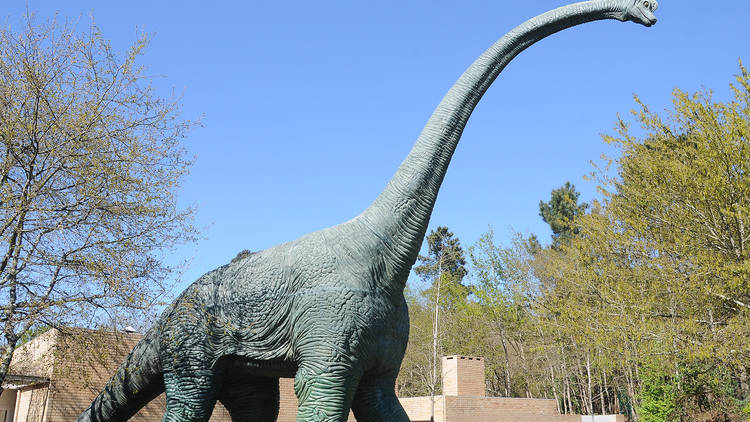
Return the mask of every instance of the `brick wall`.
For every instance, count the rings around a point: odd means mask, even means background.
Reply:
[[[430,397],[411,397],[407,398],[401,398],[399,399],[410,420],[416,422],[426,422],[430,421],[431,409],[431,401]],[[435,396],[435,407],[434,411],[435,415],[435,422],[444,422],[443,416],[444,412],[444,401],[442,396]]]
[[[558,413],[554,400],[486,397],[446,396],[446,420],[452,422],[509,422],[513,421],[522,422],[533,422],[542,421],[549,422]]]
[[[54,358],[53,348],[56,342],[58,334],[57,330],[49,330],[17,348],[14,352],[11,364],[9,370],[10,374],[22,375],[48,378],[52,377]]]
[[[294,380],[290,378],[280,378],[280,408],[277,422],[295,422],[298,404],[298,400],[294,392],[293,383]]]
[[[457,396],[455,395],[484,397],[486,394],[485,385],[484,362],[483,358],[477,357],[461,356],[455,355],[453,356],[444,356],[441,361],[442,371],[442,391],[444,395]]]

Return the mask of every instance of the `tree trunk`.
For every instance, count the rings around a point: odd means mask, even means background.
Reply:
[[[588,407],[588,411],[590,415],[594,415],[593,402],[592,388],[591,365],[590,358],[590,354],[588,351],[586,354],[586,361],[587,379]]]
[[[553,366],[546,347],[544,347],[545,341],[543,331],[539,326],[538,331],[542,342],[545,358],[548,364],[550,373],[551,383],[553,395],[556,403],[558,413],[562,414],[564,413],[557,393],[554,366]]]
[[[568,374],[565,379],[565,383],[567,399],[568,403],[567,405],[568,409],[568,414],[573,414],[573,408],[571,396],[570,376]]]
[[[564,351],[564,347],[561,343],[560,348],[560,352],[562,369],[564,380],[564,399],[567,399],[567,413],[572,415],[572,406],[570,382],[570,374],[567,368],[566,361],[566,357]]]
[[[438,264],[438,282],[435,301],[435,315],[433,327],[432,373],[432,377],[430,390],[431,410],[431,421],[434,421],[435,411],[435,400],[437,381],[437,369],[438,363],[437,359],[438,349],[439,319],[439,302],[442,277],[442,254]]]
[[[533,398],[533,394],[531,392],[530,383],[528,378],[529,374],[529,368],[527,364],[523,343],[519,340],[519,348],[522,365],[523,371],[523,377],[525,385],[526,393],[526,398]]]
[[[509,354],[506,341],[504,328],[500,328],[501,343],[504,351],[505,361],[505,397],[510,397],[511,393],[510,367],[510,361]]]
[[[638,415],[635,410],[636,400],[636,390],[633,376],[632,367],[628,365],[627,369],[626,374],[628,385],[628,391],[631,407],[634,422],[638,422]]]
[[[740,362],[739,369],[739,374],[740,386],[743,399],[748,399],[750,395],[750,386],[748,383],[748,375],[747,370],[744,364]]]
[[[553,364],[549,363],[549,368],[551,377],[552,389],[553,394],[556,404],[558,413],[562,414],[563,413],[563,409],[561,409],[560,400],[557,392],[555,376]]]
[[[601,404],[602,408],[601,410],[604,415],[608,414],[607,407],[607,403],[609,400],[606,372],[606,368],[602,367],[602,377],[601,400]]]
[[[578,389],[578,393],[580,397],[581,405],[581,412],[588,412],[588,408],[587,397],[584,378],[581,361],[578,359],[576,359],[576,378]]]
[[[16,348],[17,340],[11,341],[6,334],[6,340],[8,341],[8,345],[3,349],[0,355],[0,394],[3,390],[2,383],[5,379],[8,373],[14,352],[15,348]]]

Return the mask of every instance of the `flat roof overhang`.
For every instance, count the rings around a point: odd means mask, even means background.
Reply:
[[[49,378],[42,377],[8,374],[2,384],[2,389],[7,389],[16,390],[43,384],[49,383]]]

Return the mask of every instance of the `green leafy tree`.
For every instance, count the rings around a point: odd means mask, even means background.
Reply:
[[[639,421],[644,422],[671,422],[677,419],[677,403],[675,389],[672,378],[661,370],[647,366],[640,369],[641,383],[641,392],[639,395],[639,400],[640,404],[637,409],[639,416]]]
[[[397,383],[397,394],[402,397],[425,396],[430,395],[430,387],[433,383],[432,376],[433,355],[432,350],[434,313],[430,303],[426,302],[421,291],[416,291],[407,286],[405,290],[405,295],[409,310],[409,319],[410,325],[409,340],[399,373]]]
[[[533,317],[529,312],[529,298],[535,284],[530,263],[539,246],[533,235],[527,238],[517,234],[513,236],[512,244],[508,247],[499,246],[495,241],[493,228],[489,229],[470,249],[471,267],[478,285],[473,290],[475,300],[470,303],[470,309],[474,310],[475,317],[484,320],[483,330],[474,331],[485,341],[484,347],[477,347],[487,359],[487,378],[493,394],[511,397],[516,396],[534,397],[544,389],[536,385],[536,379],[545,377],[535,370],[539,368],[534,363],[534,350],[539,347],[537,327]]]
[[[37,25],[30,18],[18,32],[7,27],[0,29],[0,302],[0,324],[4,342],[0,359],[0,382],[4,379],[15,348],[25,332],[40,327],[95,322],[122,312],[148,312],[165,292],[164,281],[172,270],[161,261],[161,251],[197,236],[191,222],[192,209],[178,209],[174,196],[192,161],[186,157],[181,141],[193,123],[180,119],[179,99],[159,97],[136,61],[149,41],[141,35],[124,55],[114,51],[95,25],[80,33],[74,27],[53,22]]]
[[[584,203],[579,204],[578,201],[580,194],[570,182],[566,182],[562,187],[552,190],[550,201],[546,202],[540,200],[539,207],[539,214],[550,227],[552,231],[553,246],[556,246],[568,240],[579,232],[576,220],[579,216],[583,215],[588,207],[588,204]]]
[[[750,396],[747,372],[750,361],[750,276],[750,257],[746,246],[750,235],[750,78],[743,65],[732,87],[734,98],[727,102],[714,101],[710,92],[690,94],[675,89],[672,109],[661,116],[637,99],[640,109],[633,114],[643,136],[635,137],[626,121],[618,121],[618,136],[604,138],[620,150],[619,158],[609,161],[616,165],[615,171],[605,167],[595,172],[605,196],[603,202],[593,204],[592,211],[575,219],[578,234],[537,256],[535,273],[541,283],[537,316],[548,310],[546,325],[559,327],[567,367],[585,364],[583,402],[591,409],[588,391],[595,391],[596,371],[616,376],[617,389],[626,392],[636,411],[635,417],[647,418],[654,414],[665,420],[711,418],[738,420],[742,405]],[[653,369],[665,382],[647,376]]]
[[[419,264],[414,267],[415,273],[424,279],[433,280],[440,274],[447,275],[456,280],[461,281],[467,273],[465,254],[458,238],[444,226],[440,226],[430,232],[426,238],[428,246],[428,250],[427,255],[420,255],[418,258]]]
[[[750,78],[746,69],[740,64],[740,73],[731,87],[735,99],[725,103],[713,101],[711,92],[689,94],[675,89],[673,110],[663,118],[638,101],[642,108],[635,115],[647,134],[642,142],[634,138],[625,123],[619,123],[620,137],[606,139],[621,148],[619,180],[610,183],[608,211],[633,242],[638,242],[647,254],[639,268],[648,267],[664,283],[662,301],[653,303],[663,314],[680,316],[676,336],[700,339],[700,344],[690,348],[689,358],[702,359],[706,356],[727,360],[723,364],[735,366],[749,363],[743,350],[750,350],[747,327],[750,319],[750,251],[747,247],[750,236],[750,87]]]

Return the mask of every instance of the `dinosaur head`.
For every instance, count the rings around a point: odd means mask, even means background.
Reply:
[[[622,21],[632,21],[643,25],[649,27],[655,24],[657,20],[653,12],[657,9],[659,3],[655,0],[619,0],[620,7],[618,19]]]

